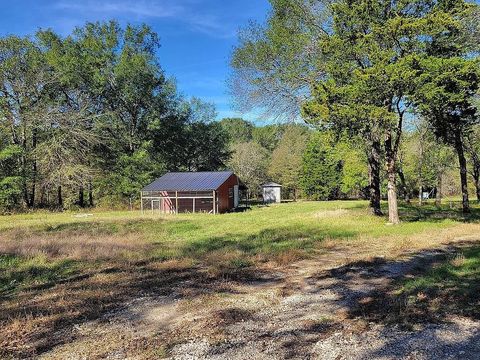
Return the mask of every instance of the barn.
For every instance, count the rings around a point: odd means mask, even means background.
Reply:
[[[231,211],[239,206],[240,196],[239,192],[240,184],[239,178],[232,171],[223,171],[221,172],[174,172],[168,173],[156,180],[141,191],[141,207],[142,211],[158,211],[164,213],[176,214],[181,213],[196,213],[200,212],[217,214]]]

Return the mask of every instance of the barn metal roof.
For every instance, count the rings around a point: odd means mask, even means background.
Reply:
[[[233,173],[232,171],[223,171],[221,172],[176,172],[168,173],[156,180],[151,184],[145,187],[142,191],[148,192],[149,191],[212,191],[217,190],[220,186],[226,182]]]

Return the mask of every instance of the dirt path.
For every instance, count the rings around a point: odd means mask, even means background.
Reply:
[[[284,269],[270,272],[269,276],[255,281],[238,283],[226,280],[225,291],[217,294],[208,294],[188,300],[183,299],[185,287],[177,289],[177,295],[161,297],[141,297],[128,304],[120,311],[108,314],[101,319],[76,327],[72,342],[57,348],[41,357],[45,359],[90,359],[97,358],[120,359],[150,359],[168,356],[172,359],[426,359],[477,359],[480,352],[480,322],[458,317],[439,323],[425,323],[411,331],[403,330],[396,325],[388,325],[380,321],[366,321],[360,305],[387,290],[391,282],[458,250],[452,246],[441,249],[426,251],[406,256],[396,262],[377,259],[340,266],[352,253],[347,250],[337,251],[319,256],[315,260],[301,261]],[[162,346],[166,343],[170,344],[168,350]]]

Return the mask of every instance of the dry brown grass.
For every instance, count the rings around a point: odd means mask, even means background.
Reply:
[[[143,256],[151,246],[142,239],[142,235],[137,233],[117,234],[86,234],[79,232],[62,232],[46,234],[22,229],[16,229],[0,234],[0,254],[14,255],[26,258],[33,258],[39,256],[52,260],[60,259],[93,261],[132,258]]]

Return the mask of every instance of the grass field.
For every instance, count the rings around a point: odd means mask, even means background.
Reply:
[[[299,260],[350,249],[346,262],[376,257],[395,258],[404,252],[435,247],[457,239],[465,239],[480,232],[480,207],[476,206],[469,217],[464,218],[456,207],[447,205],[440,210],[429,204],[421,207],[403,205],[401,209],[402,225],[389,227],[385,218],[375,218],[369,214],[366,201],[339,201],[322,203],[303,202],[265,207],[256,207],[246,212],[215,216],[198,214],[171,216],[134,212],[94,212],[93,216],[81,217],[73,213],[37,213],[0,217],[0,299],[3,310],[0,316],[3,337],[0,341],[0,356],[20,356],[44,352],[66,340],[51,335],[79,321],[94,319],[139,294],[150,293],[168,294],[172,284],[191,284],[185,287],[185,295],[206,291],[216,278],[246,281],[256,272],[284,266]],[[480,276],[478,266],[480,254],[477,250],[470,250],[460,258],[428,273],[422,278],[403,284],[400,291],[418,294],[420,288],[431,289],[437,286],[459,289],[456,282],[464,284],[466,279],[478,281]]]

